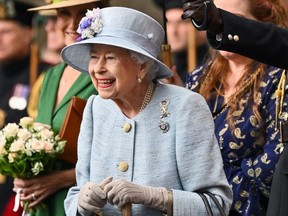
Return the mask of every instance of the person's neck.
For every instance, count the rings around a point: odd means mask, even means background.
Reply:
[[[229,72],[227,75],[225,80],[227,85],[225,88],[224,93],[225,100],[229,100],[227,99],[236,92],[237,88],[237,84],[242,78],[244,74],[247,70],[247,66],[253,62],[249,59],[247,59],[247,61],[240,62],[236,62],[230,61],[229,64]]]
[[[115,99],[114,101],[119,107],[124,115],[130,118],[134,117],[145,109],[151,100],[152,98],[155,87],[155,83],[151,82],[140,83],[139,86],[139,90],[136,90],[130,91],[125,99]]]

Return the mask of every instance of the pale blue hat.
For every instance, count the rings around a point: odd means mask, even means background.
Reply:
[[[106,7],[108,8],[101,9],[97,8],[87,12],[85,17],[81,20],[78,31],[82,33],[82,41],[74,43],[63,48],[61,54],[64,61],[65,62],[72,67],[82,72],[88,73],[88,67],[90,56],[91,44],[101,44],[110,45],[123,48],[137,52],[154,60],[159,67],[159,69],[156,73],[156,79],[159,79],[171,77],[173,73],[170,68],[157,59],[158,56],[161,50],[161,46],[163,42],[165,33],[161,25],[155,20],[146,14],[130,8],[120,7]]]

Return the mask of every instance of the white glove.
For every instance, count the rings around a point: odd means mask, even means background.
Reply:
[[[100,212],[102,207],[104,207],[107,203],[106,196],[106,192],[103,191],[103,189],[107,183],[111,182],[114,179],[111,177],[109,177],[105,179],[98,185],[92,182],[88,182],[81,187],[78,197],[78,213],[81,215],[91,215],[92,213],[96,213],[96,214]]]
[[[129,182],[123,179],[119,179],[109,183],[104,187],[104,191],[105,191],[107,195],[107,199],[109,203],[117,205],[120,209],[127,203],[139,204],[143,204],[147,206],[161,210],[166,212],[167,208],[168,198],[168,190],[163,187],[156,187],[158,188],[153,187],[136,185],[136,184]]]

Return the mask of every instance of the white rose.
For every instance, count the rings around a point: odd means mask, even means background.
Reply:
[[[18,135],[18,139],[20,139],[24,141],[26,141],[32,136],[30,131],[25,128],[24,129],[20,129],[17,135]]]
[[[20,119],[20,121],[19,125],[23,127],[23,128],[27,128],[32,126],[33,125],[34,119],[30,117],[24,117]]]
[[[14,157],[15,159],[17,154],[15,153],[9,153],[8,156],[9,163],[13,163],[14,161]]]
[[[54,146],[51,142],[45,141],[44,142],[44,149],[46,153],[52,153],[53,151],[53,146]]]
[[[5,136],[1,134],[0,137],[0,144],[6,144],[6,140]]]
[[[8,123],[7,126],[6,126],[3,128],[4,134],[6,137],[15,137],[17,134],[19,130],[19,126],[15,123]]]
[[[34,175],[38,175],[40,172],[44,170],[43,165],[41,162],[36,162],[31,170],[32,170],[32,171]]]
[[[23,151],[25,147],[24,144],[25,143],[21,140],[17,140],[13,142],[10,147],[10,151],[13,152]]]
[[[0,154],[2,155],[7,154],[5,147],[5,144],[1,143],[0,144]]]
[[[33,129],[38,132],[39,131],[41,131],[45,129],[51,129],[51,126],[50,125],[38,122],[34,122],[33,125]]]
[[[25,154],[28,156],[32,156],[32,144],[31,143],[33,142],[30,141],[26,143],[25,144]]]
[[[44,124],[44,128],[49,129],[50,131],[51,127],[51,126],[47,124]]]
[[[33,123],[33,127],[36,131],[40,131],[44,129],[45,128],[45,124],[39,122],[35,122]]]
[[[45,145],[43,141],[37,140],[32,140],[31,145],[31,150],[34,152],[39,152],[43,150],[44,150]]]
[[[65,144],[66,146],[66,141],[59,141],[57,146],[55,150],[55,152],[59,154],[59,153],[63,153],[64,152]]]
[[[54,137],[54,132],[48,129],[42,129],[44,130],[40,131],[40,135],[41,139],[45,140],[50,139]]]

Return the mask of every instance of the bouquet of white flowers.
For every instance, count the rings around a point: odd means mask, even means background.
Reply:
[[[66,141],[60,139],[59,135],[54,135],[53,131],[49,125],[36,122],[30,117],[25,117],[20,120],[19,126],[15,123],[8,123],[0,132],[0,173],[4,175],[8,175],[19,178],[27,179],[45,172],[49,172],[52,168],[57,155],[63,153]],[[28,206],[29,202],[25,202],[23,207],[25,212],[29,212]]]

